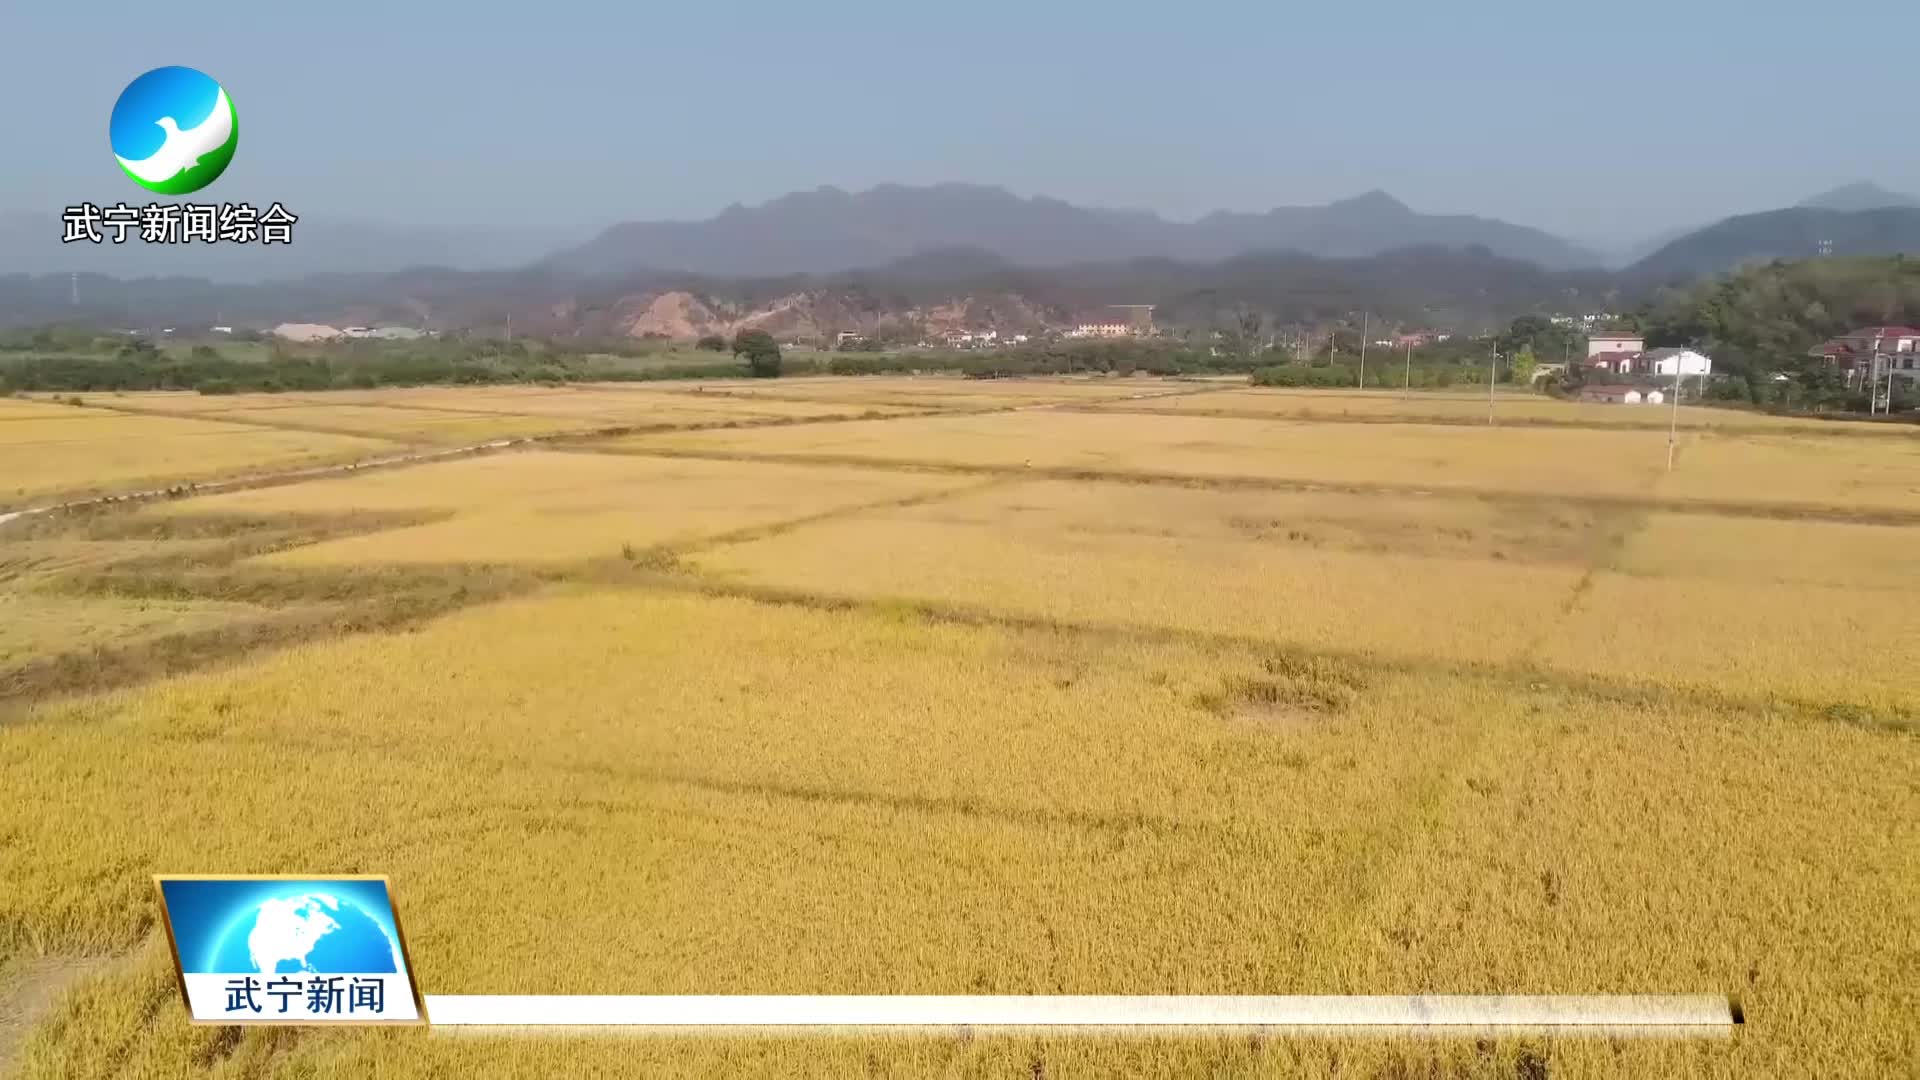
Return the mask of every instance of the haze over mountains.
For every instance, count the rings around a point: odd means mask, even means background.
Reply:
[[[0,277],[0,325],[33,325],[59,321],[134,327],[325,322],[338,326],[395,324],[498,333],[510,314],[517,333],[534,336],[687,338],[749,327],[769,330],[787,340],[819,340],[844,329],[911,340],[952,330],[987,328],[1033,331],[1070,325],[1074,316],[1118,302],[1154,304],[1163,324],[1202,328],[1243,306],[1293,324],[1339,321],[1365,307],[1376,321],[1448,327],[1489,323],[1544,306],[1592,310],[1616,301],[1612,276],[1602,271],[1552,271],[1477,249],[1411,248],[1358,259],[1327,259],[1292,253],[1260,253],[1210,263],[1151,258],[1040,268],[1020,267],[978,248],[929,251],[883,266],[837,274],[733,279],[657,271],[616,278],[587,278],[538,269],[503,272],[417,270],[385,275],[323,275],[258,285],[219,285],[186,277],[129,281],[98,276],[80,277],[81,305],[72,306],[66,275]]]
[[[590,242],[547,259],[554,269],[589,275],[621,274],[644,269],[674,269],[719,276],[832,272],[875,266],[922,251],[964,245],[980,248],[1022,266],[1052,266],[1143,257],[1212,261],[1256,251],[1289,251],[1324,257],[1361,257],[1406,247],[1483,247],[1497,255],[1558,269],[1597,265],[1597,256],[1543,231],[1483,217],[1420,214],[1378,189],[1321,207],[1279,207],[1264,213],[1215,212],[1191,223],[1173,222],[1149,212],[1082,208],[1048,196],[1025,199],[997,187],[963,184],[910,187],[889,184],[853,194],[831,186],[785,196],[754,207],[733,206],[705,222],[631,222],[611,227]]]
[[[59,245],[57,220],[0,215],[0,322],[16,324],[78,318],[133,326],[158,321],[401,323],[442,327],[495,327],[509,314],[530,333],[676,335],[764,318],[802,332],[863,327],[910,315],[925,323],[1036,325],[1107,303],[1156,303],[1167,316],[1200,320],[1235,304],[1266,306],[1276,317],[1311,321],[1365,308],[1434,326],[1473,322],[1534,310],[1618,310],[1660,286],[1725,271],[1748,261],[1920,251],[1920,201],[1865,182],[1814,195],[1798,207],[1733,217],[1674,239],[1629,268],[1609,272],[1588,251],[1539,230],[1477,216],[1420,214],[1380,190],[1319,207],[1284,207],[1261,213],[1218,213],[1180,223],[1147,212],[1091,209],[980,185],[884,186],[857,193],[824,186],[692,222],[633,222],[602,229],[400,227],[303,221],[293,247]],[[78,306],[65,272],[83,270]]]
[[[1323,206],[1278,208],[1262,213],[1216,212],[1191,223],[1171,221],[1149,212],[1087,208],[1045,196],[1025,199],[993,186],[951,183],[919,187],[886,184],[858,193],[827,186],[783,196],[753,207],[736,205],[701,221],[627,222],[603,230],[518,227],[383,226],[330,220],[312,214],[297,228],[294,248],[110,246],[60,244],[57,216],[0,215],[0,273],[91,272],[128,276],[176,273],[238,283],[337,272],[389,272],[425,265],[484,271],[539,264],[560,272],[597,277],[666,270],[727,277],[836,272],[880,265],[927,250],[969,245],[1020,265],[1051,266],[1151,256],[1210,262],[1254,251],[1288,251],[1327,257],[1359,257],[1412,246],[1477,247],[1553,269],[1599,265],[1597,255],[1543,231],[1479,216],[1421,214],[1379,190]]]
[[[1791,208],[1731,217],[1681,236],[1633,264],[1624,272],[1637,280],[1678,280],[1723,272],[1748,263],[1832,256],[1879,256],[1920,252],[1920,201],[1860,183],[1826,193]]]
[[[1844,185],[1804,200],[1798,205],[1803,208],[1833,211],[1850,212],[1892,208],[1920,208],[1920,198],[1889,190],[1871,182],[1861,181]]]
[[[234,283],[250,283],[322,273],[386,273],[419,266],[441,266],[466,270],[499,270],[526,266],[566,246],[581,243],[596,233],[592,227],[489,225],[413,225],[330,219],[318,214],[305,214],[295,229],[295,245],[270,247],[232,244],[178,246],[141,243],[134,239],[122,245],[63,244],[58,211],[46,214],[0,213],[0,274],[95,273],[122,277],[187,276]]]

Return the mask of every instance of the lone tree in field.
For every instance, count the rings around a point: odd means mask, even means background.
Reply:
[[[782,356],[778,345],[770,334],[761,330],[742,330],[735,336],[732,346],[732,352],[745,360],[751,376],[758,378],[778,377],[781,373]]]

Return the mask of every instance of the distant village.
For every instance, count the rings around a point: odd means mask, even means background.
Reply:
[[[275,337],[292,342],[317,342],[358,339],[393,341],[417,340],[434,336],[431,331],[405,327],[374,327],[354,326],[339,328],[323,324],[297,323],[284,323],[273,328],[269,333]]]
[[[1578,315],[1550,315],[1551,323],[1583,331],[1587,340],[1579,395],[1583,400],[1620,404],[1660,404],[1672,390],[1668,380],[1705,379],[1714,375],[1714,360],[1704,352],[1690,348],[1647,348],[1644,336],[1636,331],[1597,329],[1620,321],[1620,316],[1601,312]],[[1920,389],[1920,328],[1902,325],[1860,327],[1810,348],[1808,357],[1824,361],[1849,389],[1886,386],[1898,378]],[[1077,314],[1049,336],[1080,341],[1159,337],[1151,305],[1114,305]],[[408,341],[435,337],[434,331],[402,326],[336,326],[314,323],[282,323],[268,333],[289,342],[310,343],[359,340]],[[1035,338],[1031,334],[994,329],[956,329],[917,342],[916,348],[978,350],[1023,346]],[[1367,339],[1370,346],[1399,351],[1448,342],[1454,335],[1439,330],[1412,330]],[[868,346],[869,338],[859,331],[845,330],[836,332],[827,347],[845,350]],[[1564,372],[1566,364],[1544,361],[1534,373],[1535,379]],[[1301,356],[1311,351],[1311,337],[1302,336],[1291,342]],[[233,333],[233,327],[214,326],[213,333]],[[1271,347],[1286,352],[1280,341],[1270,339]]]

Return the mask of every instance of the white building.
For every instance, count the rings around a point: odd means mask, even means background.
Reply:
[[[1639,360],[1640,369],[1646,374],[1673,377],[1676,373],[1681,376],[1704,376],[1712,374],[1712,360],[1704,354],[1690,349],[1674,348],[1662,348],[1645,353]]]
[[[1634,387],[1617,385],[1589,385],[1582,388],[1579,396],[1581,401],[1588,402],[1636,405],[1643,403],[1643,392]]]
[[[1108,314],[1091,314],[1077,318],[1072,329],[1068,331],[1067,336],[1082,338],[1092,337],[1113,338],[1129,336],[1133,333],[1133,327],[1129,321],[1119,316]]]
[[[1638,333],[1598,331],[1588,334],[1587,355],[1589,359],[1605,354],[1616,353],[1639,354],[1645,349],[1644,336]]]
[[[275,327],[271,332],[274,336],[293,341],[306,342],[338,339],[341,335],[341,330],[328,325],[318,324],[285,323]]]

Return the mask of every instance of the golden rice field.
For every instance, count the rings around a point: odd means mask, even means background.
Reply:
[[[37,420],[71,418],[80,414],[72,406],[51,400],[31,399],[24,397],[0,397],[0,422],[19,420]]]
[[[205,601],[124,600],[107,597],[47,597],[28,592],[0,591],[0,668],[9,668],[50,653],[81,652],[100,645],[163,631],[180,632],[218,625],[257,613],[246,606]]]
[[[1912,1075],[1920,1043],[1920,692],[1907,655],[1920,630],[1920,438],[1894,430],[1690,431],[1669,474],[1664,433],[1553,424],[1502,427],[1082,410],[1109,391],[1182,394],[1205,386],[1153,380],[824,379],[687,390],[495,388],[312,395],[230,406],[328,429],[379,412],[385,447],[434,445],[430,416],[582,421],[564,442],[0,524],[0,970],[0,1076],[1008,1076],[1692,1077]],[[1729,1038],[1016,1033],[603,1035],[195,1028],[185,1023],[148,876],[156,872],[389,874],[426,993],[1710,993],[1737,996],[1746,1020]],[[63,425],[79,473],[120,423],[205,425],[232,439],[293,434],[199,411],[166,417],[0,400],[0,456],[14,426]],[[741,420],[731,429],[592,437],[609,414],[687,406]],[[874,420],[757,410],[865,397],[903,410]],[[954,415],[911,416],[909,398]]]
[[[238,423],[256,423],[263,426],[328,430],[418,443],[441,444],[467,444],[489,440],[579,431],[591,427],[591,423],[573,419],[515,415],[466,414],[405,408],[328,404],[308,407],[292,406],[229,410],[216,414],[198,414],[209,419]]]
[[[1485,423],[1490,412],[1486,390],[1393,392],[1389,377],[1387,389],[1367,391],[1252,388],[1224,389],[1214,393],[1175,396],[1092,406],[1101,409],[1262,418],[1453,423]],[[1669,407],[1563,402],[1509,389],[1496,395],[1491,411],[1497,423],[1665,429],[1673,422],[1686,429],[1733,431],[1802,431],[1825,434],[1902,435],[1901,428],[1860,424],[1844,425],[1818,420],[1789,418],[1717,408],[1682,406],[1676,413]]]
[[[403,389],[295,394],[206,395],[180,392],[145,392],[0,399],[0,511],[63,499],[386,457],[419,449],[471,446],[498,440],[554,437],[623,429],[662,430],[759,425],[897,415],[921,410],[883,404],[747,399],[701,392],[697,386],[673,392],[604,384],[560,388],[532,386]]]
[[[784,396],[743,398],[730,393],[708,392],[707,382],[671,390],[643,384],[581,384],[560,388],[516,386],[463,389],[432,388],[346,392],[302,395],[304,402],[330,405],[357,401],[388,408],[403,407],[586,420],[601,425],[703,423],[746,418],[801,418],[888,415],[911,410],[882,404],[846,404]]]
[[[58,407],[74,414],[0,421],[0,510],[58,497],[127,490],[223,476],[239,470],[279,468],[368,457],[396,449],[395,443],[352,435],[254,427],[187,418],[127,415],[98,410]]]
[[[1168,393],[1185,393],[1209,388],[1204,384],[1171,382],[1150,378],[1066,377],[1007,380],[971,380],[953,376],[915,377],[826,377],[786,380],[774,384],[748,379],[702,382],[693,390],[666,383],[673,391],[707,395],[726,394],[758,405],[776,401],[798,402],[811,401],[874,406],[984,408],[1063,403],[1087,403],[1141,399]]]
[[[788,461],[847,462],[1004,470],[1029,469],[1126,477],[1140,474],[1295,485],[1542,495],[1557,494],[1880,509],[1920,510],[1920,439],[1690,434],[1678,449],[1686,467],[1667,473],[1665,433],[1532,427],[1484,428],[1422,424],[1362,425],[1204,417],[1022,411],[754,430],[709,430],[634,436],[613,446]]]
[[[534,451],[526,453],[478,457],[356,477],[239,492],[172,504],[175,512],[318,513],[405,511],[436,519],[421,524],[322,542],[260,557],[283,566],[352,566],[370,563],[555,562],[621,558],[625,550],[649,548],[742,529],[776,525],[799,517],[950,490],[967,482],[963,479],[844,468],[754,467],[731,463],[640,458],[601,454]]]

